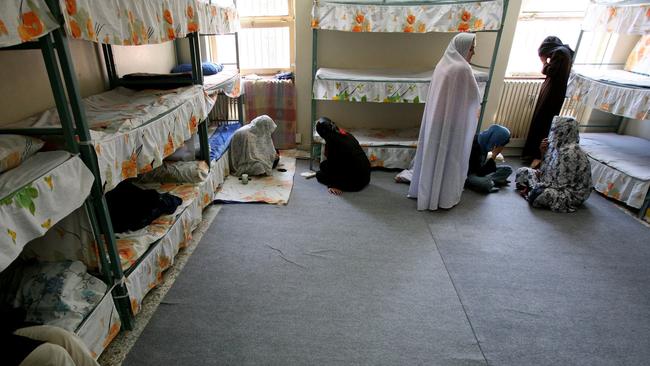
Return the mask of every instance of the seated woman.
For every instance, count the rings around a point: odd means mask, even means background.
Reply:
[[[522,168],[518,169],[516,175],[517,190],[534,208],[548,208],[555,212],[573,212],[589,198],[592,186],[590,164],[585,153],[580,149],[578,126],[576,120],[570,117],[564,117],[556,116],[553,121],[547,142],[543,141],[540,148],[544,158],[540,169]]]
[[[498,155],[508,143],[510,140],[510,131],[505,127],[495,124],[486,130],[474,136],[469,162],[468,174],[465,186],[480,193],[490,193],[498,191],[497,187],[507,185],[508,183],[507,179],[512,172],[512,167],[503,165],[497,166],[495,160]],[[491,152],[491,157],[487,158],[488,152]]]
[[[230,162],[231,174],[238,176],[245,174],[252,176],[259,175],[271,175],[272,171],[278,160],[278,155],[272,140],[272,134],[277,127],[273,120],[267,115],[263,115],[255,118],[248,124],[238,129],[233,135],[230,144],[229,160]]]
[[[336,195],[340,195],[344,191],[359,191],[365,187],[370,181],[370,163],[365,153],[353,135],[337,127],[336,124],[326,117],[321,117],[317,122],[316,127],[316,131],[325,141],[325,155],[326,159],[320,163],[320,170],[316,175],[318,181],[328,187],[329,192]]]

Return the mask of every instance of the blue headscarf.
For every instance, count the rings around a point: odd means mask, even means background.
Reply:
[[[494,124],[484,131],[479,134],[478,138],[478,142],[482,149],[484,153],[491,151],[494,147],[499,146],[505,146],[510,140],[510,131],[506,127],[499,125]]]

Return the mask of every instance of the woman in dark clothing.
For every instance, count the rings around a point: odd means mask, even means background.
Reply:
[[[317,121],[316,128],[317,133],[325,140],[325,155],[326,159],[320,163],[320,170],[316,175],[318,181],[328,187],[330,193],[339,195],[344,191],[358,191],[364,188],[370,181],[370,163],[365,153],[353,135],[337,127],[336,124],[326,117],[322,117]]]
[[[523,151],[522,156],[524,160],[529,161],[541,159],[539,148],[541,141],[548,136],[552,121],[554,117],[559,114],[565,99],[568,80],[571,68],[574,51],[567,45],[562,43],[560,39],[553,36],[549,36],[542,43],[538,50],[539,57],[543,64],[542,72],[546,77],[540,91],[535,108],[527,138]]]
[[[470,156],[468,174],[465,185],[466,187],[481,193],[492,193],[498,191],[498,187],[508,185],[508,178],[512,172],[512,167],[504,165],[496,165],[496,158],[510,140],[510,131],[505,127],[496,124],[481,133],[475,135]],[[487,158],[488,152],[492,153],[491,157]]]

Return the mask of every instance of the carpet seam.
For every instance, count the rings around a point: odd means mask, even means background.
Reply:
[[[447,274],[454,290],[460,303],[473,335],[477,343],[477,345],[485,362],[486,365],[489,366],[490,364],[483,350],[480,342],[477,336],[476,332],[469,316],[467,312],[466,307],[461,297],[457,287],[449,270],[442,254],[439,247],[435,236],[432,230],[430,225],[423,219],[425,225],[426,225],[431,236],[433,242]]]

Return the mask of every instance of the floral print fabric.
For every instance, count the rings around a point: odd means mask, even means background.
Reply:
[[[43,235],[55,224],[81,206],[88,195],[94,180],[92,173],[86,167],[80,158],[63,151],[55,151],[36,154],[17,167],[0,175],[0,234],[0,270],[4,270],[21,252],[24,246],[30,241]]]
[[[209,5],[206,1],[192,0],[150,0],[144,1],[122,0],[60,0],[61,8],[64,16],[66,33],[71,38],[116,45],[137,45],[161,43],[183,37],[197,31],[203,34],[223,34],[236,32],[239,28],[238,14],[232,1],[221,0]]]
[[[579,147],[578,125],[574,118],[555,116],[549,135],[549,146],[539,171],[528,168],[521,168],[517,170],[516,179],[517,186],[530,188],[528,198],[533,206],[540,208],[544,207],[556,212],[572,212],[588,198],[591,192],[592,185],[590,164],[586,154]]]
[[[643,120],[650,119],[650,89],[622,85],[600,80],[596,80],[578,72],[572,72],[567,90],[567,96],[578,102],[603,111],[625,117]],[[647,79],[647,76],[637,75],[637,77]],[[631,73],[627,74],[636,75]]]
[[[361,1],[346,3],[322,0],[314,0],[312,11],[312,28],[356,32],[396,32],[415,33],[438,32],[473,32],[489,30],[498,30],[501,26],[503,11],[503,0],[469,1],[465,2],[460,1],[443,4],[423,3],[418,5],[408,4],[401,5],[399,1],[377,1],[372,4],[365,4]]]
[[[0,2],[0,47],[7,47],[35,40],[59,27],[44,0],[5,0]]]
[[[629,5],[599,4],[592,0],[592,2],[588,7],[583,18],[582,29],[588,31],[602,31],[619,33],[624,34],[645,34],[650,32],[650,5],[646,4]]]

